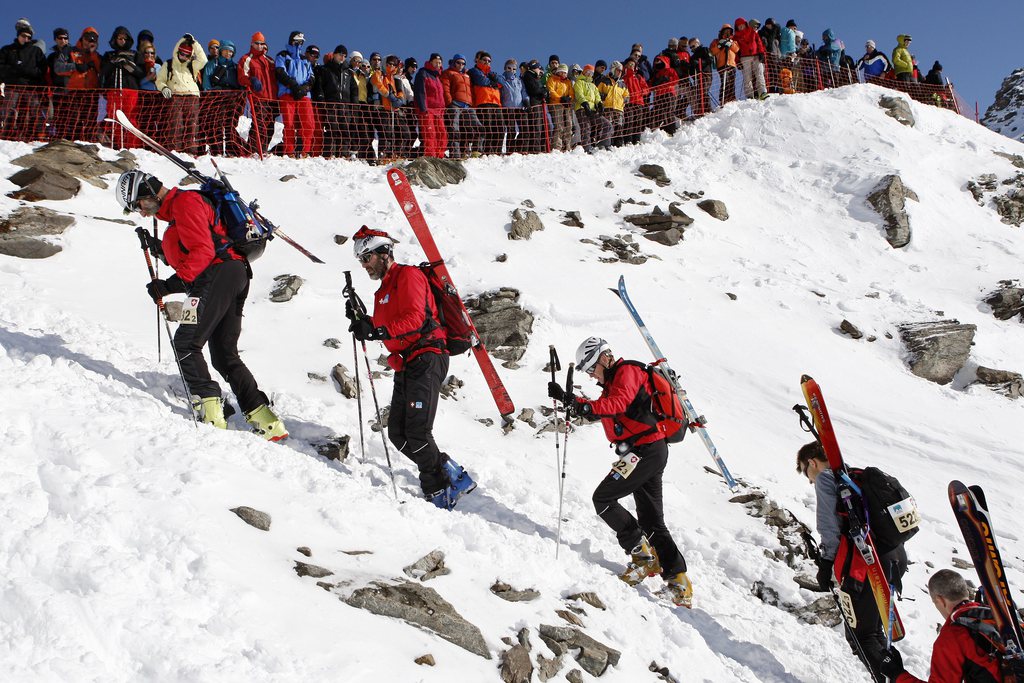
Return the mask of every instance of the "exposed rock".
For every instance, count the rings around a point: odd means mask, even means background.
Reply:
[[[637,171],[643,176],[651,179],[655,181],[658,186],[668,186],[671,182],[662,166],[655,164],[641,164]]]
[[[541,624],[540,631],[542,639],[547,638],[569,648],[580,648],[581,652],[577,659],[578,663],[591,675],[600,676],[608,665],[616,666],[621,656],[621,652],[599,642],[578,629],[569,627],[561,627]],[[552,648],[556,655],[561,653]]]
[[[1001,221],[1005,224],[1011,225],[1019,227],[1024,223],[1024,189],[1017,187],[1002,195],[997,195],[992,199],[997,212],[1001,217]]]
[[[416,658],[413,662],[419,665],[434,666],[436,663],[433,655],[429,653]]]
[[[673,202],[669,204],[669,213],[672,218],[674,223],[683,227],[687,227],[693,223],[694,219],[684,212],[679,202]]]
[[[953,557],[950,562],[954,568],[961,569],[973,569],[974,565],[970,562],[964,560],[958,557]]]
[[[610,188],[610,189],[615,187],[614,183],[610,180],[607,180],[604,185],[605,188]]]
[[[512,212],[511,227],[508,238],[512,240],[528,240],[534,232],[544,230],[544,226],[536,212],[531,210],[525,210],[518,208]]]
[[[486,417],[488,418],[477,418],[476,422],[477,421],[485,426],[492,426],[495,424],[492,418]]]
[[[675,191],[674,194],[685,201],[695,200],[704,197],[704,191],[699,191],[695,193],[691,191],[684,190],[683,192]]]
[[[349,237],[344,235],[339,234],[335,234],[334,240],[337,245],[344,245],[348,241]]]
[[[558,656],[551,658],[546,657],[542,654],[538,654],[537,659],[537,671],[539,680],[543,683],[555,677],[562,667],[562,657]]]
[[[423,156],[418,158],[404,166],[403,170],[413,184],[422,186],[432,189],[438,189],[449,184],[457,184],[466,178],[466,169],[461,161],[448,159]]]
[[[614,254],[614,258],[600,258],[602,262],[616,263],[620,262],[636,265],[644,264],[649,257],[639,253],[639,245],[631,241],[632,235],[625,235],[614,237],[605,235],[601,235],[598,242],[588,238],[582,238],[581,242],[598,246],[603,251]]]
[[[125,172],[135,167],[135,157],[129,152],[121,152],[115,161],[105,161],[98,156],[99,147],[95,145],[80,144],[64,140],[56,140],[35,150],[31,153],[15,159],[10,163],[30,170],[35,169],[38,173],[26,183],[16,182],[22,189],[11,194],[26,193],[22,198],[32,201],[43,199],[67,199],[76,196],[81,186],[76,179],[83,180],[100,189],[107,189],[109,185],[100,177],[108,174]],[[44,196],[34,199],[27,195],[35,194],[44,195],[52,192],[55,196]]]
[[[530,209],[535,208],[535,205],[533,201],[529,199],[524,199],[521,203],[521,205],[525,207]]]
[[[320,566],[300,561],[295,561],[295,565],[294,569],[299,577],[304,577],[308,576],[314,578],[321,578],[333,575],[332,571]]]
[[[863,337],[863,333],[853,324],[845,319],[841,323],[839,329],[844,333],[855,339],[859,339]]]
[[[180,322],[183,306],[183,301],[170,301],[164,300],[164,308],[167,318],[171,322]]]
[[[178,183],[179,186],[185,186],[200,185],[201,183],[199,179],[194,176],[190,175],[185,175]]]
[[[647,232],[643,233],[643,237],[652,241],[668,246],[675,246],[683,239],[683,231],[673,227],[666,230]]]
[[[61,247],[39,238],[45,236],[60,235],[76,221],[73,217],[60,214],[44,207],[20,207],[8,216],[0,220],[0,254],[28,259],[45,258],[61,252]]]
[[[582,669],[593,676],[598,677],[604,673],[608,665],[608,655],[607,651],[601,649],[584,646],[582,646],[576,660]]]
[[[229,510],[235,513],[238,517],[251,526],[264,531],[269,531],[271,524],[271,516],[267,513],[255,509],[247,506],[241,506]]]
[[[736,294],[730,292],[726,292],[727,297],[734,301],[738,298]]]
[[[725,221],[729,219],[729,215],[726,207],[723,201],[712,199],[706,199],[698,202],[697,206],[710,215],[718,220]]]
[[[658,680],[664,681],[667,683],[680,683],[678,679],[671,674],[669,668],[660,666],[654,661],[652,661],[647,669],[658,676]]]
[[[997,156],[1001,157],[1010,161],[1012,165],[1018,168],[1024,169],[1024,156],[1018,154],[1014,154],[998,151],[992,152]],[[1024,94],[1024,89],[1022,89],[1022,94]]]
[[[808,604],[797,606],[789,610],[798,620],[811,625],[822,625],[830,628],[840,625],[842,617],[832,597],[821,597]]]
[[[961,324],[956,319],[921,323],[905,323],[898,327],[901,340],[910,355],[908,362],[912,373],[918,376],[943,385],[951,382],[954,376],[963,366],[967,359],[976,329],[975,325]]]
[[[318,373],[312,372],[307,372],[307,376],[311,381],[320,382],[327,382],[327,376]]]
[[[902,97],[897,96],[883,95],[880,99],[878,104],[882,108],[886,110],[886,114],[904,125],[913,127],[916,123],[909,104],[907,100]]]
[[[649,206],[649,203],[645,201],[638,201],[632,198],[625,199],[618,199],[615,204],[613,208],[615,213],[619,213],[623,205],[628,204],[639,206]]]
[[[520,291],[513,288],[503,287],[499,289],[469,298],[465,302],[482,340],[492,356],[505,361],[504,366],[508,367],[520,359],[526,351],[534,320],[534,315],[519,305]]]
[[[571,227],[584,228],[584,224],[582,221],[581,216],[579,211],[566,211],[561,224]]]
[[[440,395],[446,399],[458,400],[457,392],[464,386],[464,381],[454,375],[450,375],[440,387]]]
[[[1020,373],[1009,371],[992,369],[980,365],[977,369],[977,377],[979,382],[988,386],[997,391],[1004,394],[1010,398],[1019,398],[1024,391],[1024,379]]]
[[[555,612],[557,616],[561,617],[565,621],[574,626],[584,627],[584,622],[574,613],[568,610],[560,609]]]
[[[775,529],[779,547],[775,549],[765,549],[765,553],[774,559],[797,569],[808,557],[806,545],[803,540],[803,536],[810,533],[810,529],[790,512],[768,497],[765,492],[757,489],[730,498],[730,502],[743,505],[751,516],[761,518],[766,525]]]
[[[540,596],[540,592],[534,589],[517,590],[513,589],[510,585],[500,581],[496,581],[490,588],[491,592],[497,596],[509,602],[528,602],[536,599]]]
[[[297,176],[293,174],[286,174],[279,179],[280,182],[287,182],[293,180],[297,178]]]
[[[578,669],[574,669],[566,674],[566,680],[570,683],[583,683],[582,672]]]
[[[1024,110],[1024,68],[1018,68],[1005,78],[997,92],[993,104],[989,106],[981,120],[982,124],[991,129],[1013,139],[1024,141],[1024,127],[1021,120],[1020,112]]]
[[[384,405],[380,410],[380,420],[374,420],[370,421],[371,431],[380,432],[388,426],[390,411],[390,405]]]
[[[411,624],[425,629],[458,646],[486,659],[492,658],[479,628],[467,621],[446,601],[436,591],[419,583],[405,581],[396,585],[375,582],[374,586],[356,590],[344,600],[349,605],[366,610],[374,614],[401,619]]]
[[[502,263],[506,262],[508,258],[507,254],[503,253],[498,255],[497,255],[494,260],[495,262]]]
[[[528,629],[522,628],[518,634],[519,642],[508,650],[504,651],[501,656],[500,676],[504,683],[531,683],[534,668],[530,656],[530,647],[528,633]]]
[[[330,436],[323,440],[315,442],[312,444],[316,452],[321,456],[331,460],[343,461],[349,456],[350,440],[350,436],[346,435]]]
[[[41,167],[32,167],[21,170],[10,176],[9,180],[20,188],[9,193],[8,197],[33,202],[48,200],[67,200],[77,195],[81,188],[81,184],[78,179],[59,169],[49,169]]]
[[[908,216],[905,209],[905,200],[909,198],[918,201],[916,193],[906,187],[898,175],[888,175],[883,178],[868,195],[867,201],[883,219],[885,226],[887,240],[893,248],[901,248],[910,242],[911,236],[911,229]]]
[[[997,188],[998,177],[994,174],[989,173],[980,175],[977,179],[968,181],[967,188],[979,205],[984,205],[984,192],[995,192]]]
[[[606,606],[596,593],[592,592],[582,592],[568,595],[565,599],[572,600],[577,600],[583,602],[601,610],[607,610]]]
[[[339,363],[332,367],[331,376],[335,383],[336,389],[344,396],[349,399],[356,398],[358,394],[358,389],[356,379],[352,377],[346,367],[343,364]]]
[[[532,408],[523,408],[520,413],[516,418],[517,420],[527,424],[533,428],[538,427],[534,418],[536,411]]]
[[[442,550],[437,549],[418,559],[416,562],[403,568],[403,572],[410,577],[424,582],[436,577],[450,574],[451,570],[445,566],[444,561],[445,556]]]
[[[306,557],[312,557],[312,552],[310,548],[303,546],[304,547],[299,547],[295,550]]]
[[[342,347],[342,343],[339,339],[335,338],[328,338],[323,342],[323,346],[336,349],[340,349]]]
[[[275,284],[271,290],[270,299],[274,302],[285,302],[291,300],[298,292],[304,282],[300,276],[286,274],[277,276],[274,279]]]

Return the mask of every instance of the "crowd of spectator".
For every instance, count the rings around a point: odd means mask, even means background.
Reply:
[[[740,77],[746,99],[813,90],[871,78],[944,84],[939,62],[922,78],[910,49],[911,35],[900,34],[889,58],[867,39],[864,55],[855,61],[831,28],[822,31],[820,45],[812,45],[793,19],[781,24],[770,18],[762,22],[740,18],[724,25],[706,47],[698,37],[670,37],[665,48],[651,57],[639,42],[620,60],[568,65],[553,53],[543,64],[534,58],[497,62],[483,49],[472,56],[431,54],[422,65],[416,58],[351,51],[342,43],[327,52],[307,42],[302,31],[291,31],[283,49],[273,54],[262,31],[253,34],[239,59],[233,40],[211,40],[204,46],[192,33],[176,38],[168,59],[159,58],[153,33],[142,29],[136,39],[126,26],[115,27],[102,54],[98,46],[100,34],[93,26],[84,28],[73,45],[67,28],[55,28],[50,54],[26,18],[16,21],[14,42],[0,49],[0,82],[9,86],[45,86],[39,90],[14,88],[4,96],[0,133],[17,120],[17,128],[54,136],[90,140],[104,113],[118,109],[144,120],[157,109],[164,114],[159,135],[171,146],[184,151],[203,151],[199,115],[203,94],[234,91],[243,95],[243,115],[253,122],[246,135],[249,149],[301,156],[312,154],[373,160],[421,155],[463,157],[472,155],[572,149],[578,145],[586,151],[637,142],[643,129],[660,128],[672,135],[681,121],[699,116],[736,99]],[[88,104],[67,97],[73,90],[105,90]],[[168,102],[138,94],[158,91]],[[282,131],[275,140],[275,121]]]

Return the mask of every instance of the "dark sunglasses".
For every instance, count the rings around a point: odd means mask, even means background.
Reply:
[[[364,264],[368,263],[377,253],[371,252],[358,256],[359,261]]]
[[[266,43],[264,42],[254,42],[251,44],[258,46],[266,46]]]
[[[369,61],[373,62],[377,62],[381,61],[381,58],[379,57],[374,57]]]

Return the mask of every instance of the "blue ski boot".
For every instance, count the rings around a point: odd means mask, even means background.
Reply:
[[[450,499],[450,509],[453,508],[461,497],[471,492],[476,488],[477,484],[470,476],[466,470],[453,460],[449,458],[444,462],[443,467],[451,482],[451,486],[448,490],[448,494]]]
[[[449,494],[452,488],[446,488],[431,494],[425,494],[426,499],[439,508],[447,510],[452,509],[453,505],[449,497]]]

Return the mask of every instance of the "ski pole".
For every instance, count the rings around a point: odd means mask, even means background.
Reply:
[[[156,311],[156,332],[158,355],[158,363],[162,363],[162,339],[160,329],[161,309],[158,307]],[[154,215],[153,220],[153,238],[158,241],[158,226],[157,219]],[[156,278],[159,278],[159,260],[155,265],[154,273]]]
[[[372,371],[369,362],[365,341],[360,341],[361,344],[365,366],[371,389],[371,393],[373,401],[378,424],[381,428],[381,434],[387,465],[395,499],[398,500],[397,487],[395,481],[385,429],[382,419]],[[357,319],[367,316],[367,312],[365,306],[356,293],[352,284],[351,271],[344,271],[346,283],[343,294],[351,305],[351,308]],[[362,434],[362,424],[360,428]]]
[[[353,358],[353,370],[355,377],[357,393],[357,404],[359,424],[360,450],[360,463],[365,463],[365,445],[363,419],[363,414],[361,396],[361,382],[358,364],[358,352],[356,346],[356,341],[354,333],[352,336]]]
[[[556,474],[560,474],[560,437],[557,427],[557,417],[558,413],[557,400],[552,399],[552,405],[555,425],[554,434],[555,438]],[[557,382],[556,373],[561,370],[559,359],[554,345],[549,345],[549,365],[551,373],[551,382]]]
[[[564,405],[565,411],[565,427],[559,485],[559,501],[558,516],[556,538],[556,561],[558,558],[560,543],[565,480],[567,461],[567,454],[568,438],[570,430],[570,424],[571,400],[566,400]],[[567,376],[565,390],[565,398],[567,399],[572,392],[573,386],[573,380],[574,364],[570,364],[567,369]],[[557,413],[556,415],[556,425],[557,423]]]
[[[156,302],[159,312],[163,314],[165,330],[170,342],[172,352],[175,358],[184,391],[184,396],[189,408],[194,424],[198,429],[198,419],[191,398],[179,357],[174,346],[166,309],[161,296]],[[140,225],[136,230],[145,258],[150,276],[154,282],[158,279],[151,258],[147,241],[147,232]]]

